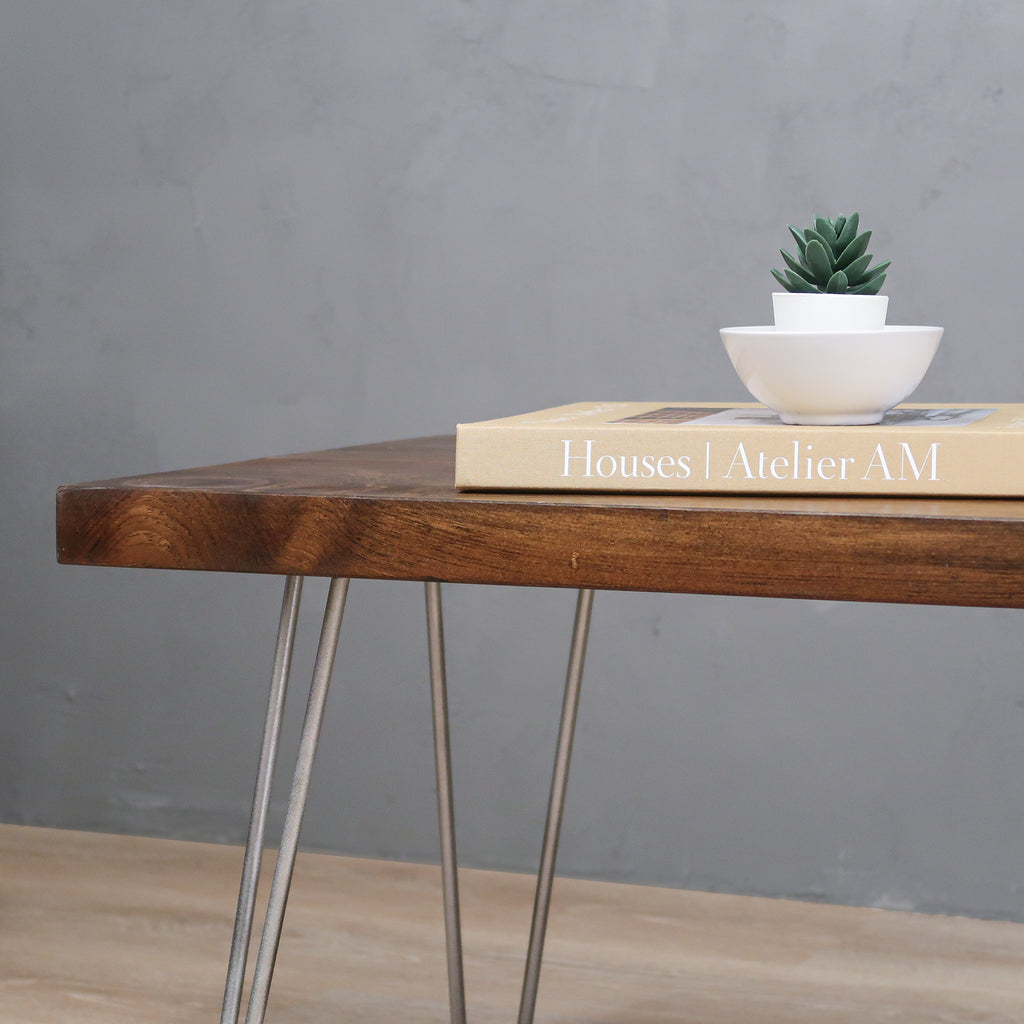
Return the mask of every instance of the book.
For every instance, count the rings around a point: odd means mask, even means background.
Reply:
[[[461,490],[496,490],[697,493],[705,492],[844,495],[1024,497],[1024,405],[903,404],[890,411],[879,424],[867,426],[796,426],[783,424],[776,414],[759,404],[690,403],[584,402],[493,420],[458,425],[456,443],[456,486]]]

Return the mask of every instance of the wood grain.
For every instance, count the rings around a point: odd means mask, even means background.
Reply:
[[[1024,1002],[1024,926],[1020,925],[557,878],[537,1013],[538,1024],[1020,1024]],[[0,1024],[210,1024],[218,1019],[242,851],[231,847],[9,826],[0,826]],[[448,1021],[439,868],[300,853],[268,1013],[268,1024],[410,1024],[444,1024]],[[531,877],[466,869],[461,874],[469,1020],[489,1024],[514,1020],[530,919]]]
[[[461,493],[454,490],[454,438],[438,436],[61,487],[57,496],[58,560],[72,564],[516,585],[1024,608],[1024,501],[583,494]]]

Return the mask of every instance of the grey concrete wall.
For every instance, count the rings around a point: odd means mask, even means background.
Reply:
[[[1024,399],[1020,284],[1024,7],[1014,2],[749,0],[705,4],[647,0],[262,0],[209,2],[11,0],[0,7],[0,453],[4,572],[0,733],[0,817],[7,821],[237,841],[243,836],[279,602],[278,580],[56,567],[51,498],[63,482],[452,430],[455,423],[588,398],[702,400],[746,398],[719,345],[719,326],[768,321],[770,276],[788,222],[857,208],[875,231],[875,252],[892,259],[890,323],[942,323],[947,333],[920,400],[1007,401]],[[1020,613],[612,594],[598,596],[560,868],[609,879],[1024,918],[1024,686]],[[464,862],[525,870],[536,862],[572,611],[571,592],[446,590],[457,809]],[[419,585],[354,583],[304,839],[315,848],[420,860],[436,857],[422,597]],[[307,679],[323,584],[310,584],[296,672]],[[298,698],[284,753],[295,750]]]

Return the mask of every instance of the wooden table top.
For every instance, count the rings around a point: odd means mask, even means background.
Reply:
[[[429,437],[60,487],[57,496],[58,561],[68,564],[518,585],[1024,608],[1024,501],[993,499],[899,499],[481,492],[463,494],[454,489],[454,437]]]

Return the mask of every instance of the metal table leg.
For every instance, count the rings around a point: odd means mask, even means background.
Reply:
[[[245,1024],[263,1024],[295,861],[311,772],[323,718],[348,589],[349,579],[333,579],[330,586],[286,817],[251,987]],[[271,688],[244,863],[221,1020],[221,1024],[237,1024],[256,897],[269,801],[302,587],[301,577],[288,577],[285,588]],[[426,600],[442,876],[451,1023],[466,1024],[444,643],[440,583],[426,583]],[[520,1007],[518,1024],[532,1024],[533,1020],[579,700],[594,591],[579,590],[576,611]]]
[[[265,837],[266,822],[277,755],[282,717],[291,665],[303,579],[297,576],[289,576],[285,584],[263,740],[259,761],[241,880],[220,1024],[237,1024],[239,1013]]]
[[[285,912],[314,757],[319,737],[349,583],[349,579],[332,579],[330,587],[286,816],[248,1003],[246,1024],[263,1024]]]
[[[440,583],[426,582],[426,595],[435,754],[444,911],[449,991],[450,1017],[452,1024],[465,1024],[466,1020],[454,817],[441,596]]]
[[[550,900],[570,763],[594,592],[586,588],[579,591],[577,603],[548,810],[535,898],[533,917],[517,1024],[532,1024],[536,1003]]]

